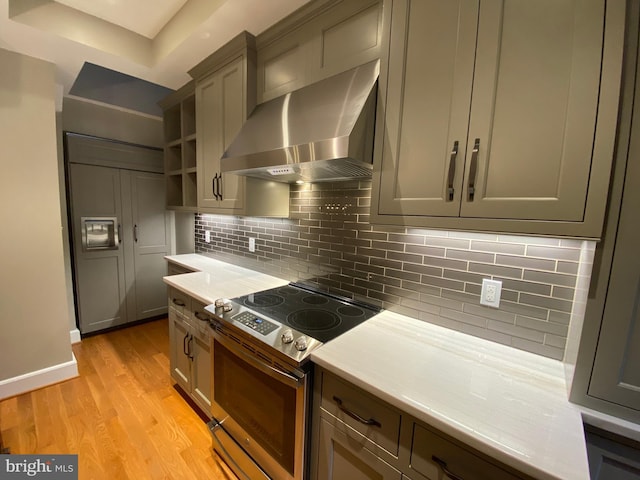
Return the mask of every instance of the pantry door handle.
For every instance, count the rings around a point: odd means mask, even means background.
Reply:
[[[212,180],[212,188],[213,194],[216,199],[218,199],[217,186],[217,184],[218,174],[216,173]]]
[[[474,143],[474,147],[472,152],[470,168],[469,174],[468,195],[468,200],[473,202],[475,193],[475,186],[477,171],[478,156],[480,144],[480,139],[476,138]]]
[[[134,226],[134,240],[137,244],[138,240],[138,227],[136,223]]]
[[[122,243],[121,226],[122,225],[118,224],[117,227],[118,243]]]
[[[448,173],[447,201],[453,201],[454,195],[454,181],[455,173],[459,142],[454,140],[453,146],[450,157],[449,169]]]
[[[455,474],[448,469],[447,464],[446,462],[439,458],[434,455],[433,454],[432,459],[440,468],[441,468],[443,472],[449,479],[454,480],[464,480],[463,478]]]
[[[218,187],[219,199],[222,200],[223,200],[222,186],[222,175],[220,172],[220,175],[218,177]]]
[[[366,419],[355,413],[343,406],[342,400],[338,396],[333,396],[333,399],[336,403],[339,409],[344,413],[350,417],[363,424],[370,426],[375,426],[381,428],[381,423],[376,420],[372,418]]]

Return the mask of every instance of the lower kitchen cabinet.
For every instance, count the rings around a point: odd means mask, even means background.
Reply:
[[[324,417],[320,418],[318,453],[318,462],[317,479],[381,480],[402,479],[401,473],[365,447],[365,441],[361,435],[353,436],[350,427],[336,419],[328,419]]]
[[[175,289],[169,288],[169,324],[170,346],[170,368],[171,376],[199,407],[210,418],[211,404],[211,360],[209,318],[202,303]]]
[[[589,467],[591,480],[640,480],[640,450],[631,446],[619,443],[615,439],[602,436],[595,432],[587,430],[585,433],[587,444],[587,451],[589,459]]]
[[[313,420],[314,424],[311,445],[311,478],[317,480],[342,479],[366,479],[439,480],[459,478],[481,480],[525,480],[530,478],[440,432],[322,368],[318,368],[315,383]]]

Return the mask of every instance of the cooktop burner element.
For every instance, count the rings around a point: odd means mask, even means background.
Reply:
[[[245,297],[241,297],[244,299],[242,303],[247,306],[251,308],[263,308],[276,306],[281,304],[286,300],[281,296],[264,292],[261,292],[253,294],[248,295]]]
[[[323,292],[317,291],[305,285],[290,283],[289,285],[274,288],[227,300],[221,298],[215,302],[220,306],[210,305],[205,308],[217,318],[213,323],[215,328],[222,328],[225,324],[253,337],[265,348],[274,350],[300,365],[305,361],[312,349],[340,335],[380,312],[380,308]]]
[[[313,330],[315,332],[326,331],[340,326],[341,320],[339,316],[329,311],[321,310],[305,309],[307,310],[299,310],[292,313],[287,316],[287,323],[298,330],[303,331]]]

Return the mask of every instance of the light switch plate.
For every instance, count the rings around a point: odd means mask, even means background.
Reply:
[[[483,305],[489,306],[495,308],[499,308],[501,293],[502,283],[501,281],[488,279],[484,278],[482,284],[480,303]]]
[[[210,235],[210,231],[205,230],[205,235],[204,233],[205,238],[205,242],[210,243],[211,240]]]

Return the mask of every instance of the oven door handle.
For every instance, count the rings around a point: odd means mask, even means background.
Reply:
[[[265,363],[252,355],[243,351],[230,342],[216,334],[215,339],[227,348],[232,351],[248,363],[264,373],[281,382],[293,388],[299,388],[303,383],[302,379],[300,379],[290,374]]]

